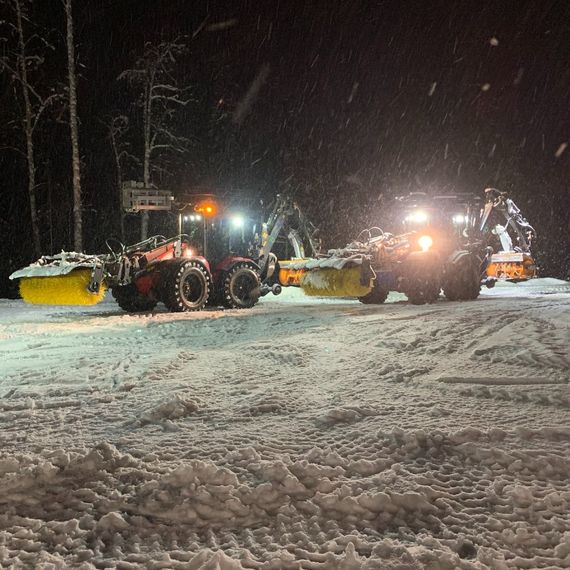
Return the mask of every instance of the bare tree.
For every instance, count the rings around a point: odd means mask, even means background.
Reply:
[[[127,116],[123,115],[118,115],[113,117],[107,122],[104,123],[108,131],[108,135],[112,150],[115,164],[117,189],[117,194],[119,202],[121,241],[125,241],[124,213],[122,199],[122,184],[124,180],[124,168],[127,161],[134,162],[140,164],[140,162],[134,157],[130,151],[130,144],[125,138],[129,130],[129,120]]]
[[[66,37],[68,69],[69,123],[70,127],[72,154],[73,209],[74,229],[74,249],[79,252],[83,250],[82,239],[82,203],[79,144],[78,125],[77,102],[74,37],[72,11],[72,0],[62,0],[64,6],[66,18]]]
[[[187,46],[179,41],[171,41],[158,44],[146,43],[143,56],[137,60],[134,67],[121,73],[118,79],[127,81],[139,94],[138,104],[142,110],[142,121],[144,146],[143,157],[143,181],[146,188],[152,185],[152,173],[158,169],[157,160],[163,153],[174,152],[183,152],[187,150],[189,139],[176,135],[173,126],[173,119],[177,109],[189,103],[188,89],[178,86],[173,74],[178,58],[187,52]],[[141,239],[146,239],[148,231],[148,212],[143,212],[141,218]]]
[[[4,72],[9,74],[14,84],[17,96],[21,97],[23,105],[22,112],[22,128],[25,139],[25,154],[27,165],[29,203],[34,252],[37,257],[41,256],[42,251],[41,236],[38,217],[36,172],[36,156],[34,144],[34,134],[44,111],[58,96],[54,91],[46,95],[40,94],[39,89],[31,80],[31,76],[44,62],[43,52],[47,49],[54,49],[45,39],[34,30],[29,18],[29,8],[32,3],[28,0],[3,0],[2,4],[9,7],[14,17],[14,22],[4,22],[10,31],[10,35],[14,42],[14,48],[7,47],[0,59],[0,69]],[[5,42],[11,38],[4,38]]]

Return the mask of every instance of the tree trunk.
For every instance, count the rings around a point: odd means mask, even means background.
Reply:
[[[145,188],[150,188],[150,170],[151,148],[151,130],[152,108],[151,90],[149,86],[145,94],[144,111],[143,118],[144,126],[144,146],[143,169],[143,181]],[[142,211],[141,216],[141,240],[145,240],[148,236],[149,211]]]
[[[41,241],[37,211],[36,185],[35,178],[36,173],[34,148],[33,141],[33,113],[31,104],[27,74],[25,42],[24,39],[22,17],[20,1],[15,0],[15,5],[17,20],[17,26],[19,50],[18,63],[20,70],[22,91],[24,103],[24,127],[26,142],[26,153],[28,172],[28,191],[34,251],[36,257],[41,257]]]
[[[73,24],[72,13],[72,0],[64,0],[67,25],[67,45],[68,67],[69,95],[69,119],[71,136],[72,156],[73,194],[74,246],[75,251],[81,252],[83,248],[82,241],[82,219],[81,196],[80,160],[79,149],[78,125],[77,106],[76,83]]]
[[[111,122],[110,131],[110,137],[116,166],[117,186],[117,192],[119,201],[120,229],[121,242],[124,244],[125,240],[125,226],[124,219],[125,217],[123,209],[123,194],[122,183],[123,179],[120,155],[114,130],[113,124]]]

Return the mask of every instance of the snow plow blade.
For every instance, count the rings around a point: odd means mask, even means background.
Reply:
[[[77,269],[67,274],[48,277],[21,277],[19,288],[22,299],[27,303],[49,305],[94,305],[103,300],[106,290],[105,284],[101,284],[98,292],[94,293],[88,290],[88,286],[91,281],[91,269]]]
[[[95,257],[79,254],[65,253],[50,257],[44,257],[27,267],[19,270],[10,275],[10,279],[20,279],[19,288],[21,297],[26,303],[48,305],[94,305],[103,300],[107,288],[104,281],[100,278],[96,284],[93,279],[95,273],[102,277],[103,263]]]

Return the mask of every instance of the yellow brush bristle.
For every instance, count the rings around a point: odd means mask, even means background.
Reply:
[[[305,273],[301,279],[301,287],[305,294],[311,296],[352,297],[361,297],[366,295],[371,291],[371,287],[362,286],[360,282],[361,271],[360,267],[352,267],[350,268],[337,269],[331,268],[319,268],[310,270]]]
[[[64,275],[44,277],[24,277],[20,279],[20,295],[25,302],[33,304],[60,305],[95,305],[105,297],[106,287],[102,282],[99,293],[92,293],[86,289],[91,279],[91,269],[78,269]]]

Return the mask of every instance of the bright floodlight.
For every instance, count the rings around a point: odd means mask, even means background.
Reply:
[[[195,214],[194,217],[194,218],[196,221],[200,221],[202,218],[203,217],[199,214]]]
[[[465,216],[462,214],[455,214],[452,219],[454,224],[459,225],[464,224],[466,221],[466,216]]]
[[[185,215],[183,218],[184,222],[187,222],[189,219],[189,217]]]
[[[242,228],[244,225],[244,218],[241,216],[234,216],[231,221],[233,226],[237,228]]]
[[[424,223],[428,220],[428,214],[425,212],[421,210],[417,210],[413,212],[412,212],[406,217],[406,221],[419,224]]]
[[[430,249],[433,244],[433,242],[432,238],[428,235],[424,235],[419,238],[418,243],[422,251],[426,252]]]

